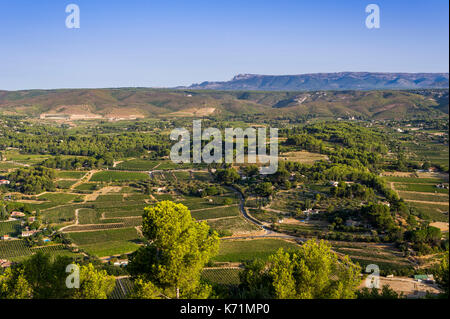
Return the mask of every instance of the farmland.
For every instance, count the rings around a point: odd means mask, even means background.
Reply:
[[[118,133],[123,127],[121,123],[97,124],[100,133],[97,143],[111,148],[110,139],[116,137],[114,156],[99,154],[92,156],[81,155],[27,154],[25,150],[7,150],[4,177],[11,172],[32,170],[41,184],[19,191],[13,185],[1,187],[5,210],[23,212],[25,216],[0,222],[0,236],[9,235],[13,239],[0,241],[0,258],[20,262],[40,251],[51,254],[94,260],[100,265],[109,265],[118,258],[126,260],[141,247],[148,244],[141,230],[143,210],[162,201],[172,201],[186,206],[195,222],[205,222],[220,238],[218,254],[212,257],[202,273],[202,278],[213,284],[235,289],[239,283],[239,273],[254,259],[265,261],[279,249],[296,250],[307,239],[329,240],[335,253],[346,256],[363,267],[376,263],[384,274],[412,275],[435,263],[448,237],[448,174],[444,168],[428,163],[431,169],[422,169],[422,160],[439,159],[414,148],[399,137],[408,138],[400,133],[396,141],[388,140],[390,127],[376,123],[315,122],[298,125],[286,125],[280,132],[280,160],[278,173],[268,176],[251,173],[256,168],[249,164],[229,166],[173,163],[161,149],[168,148],[167,134],[154,129],[155,122],[143,122],[138,125],[148,125],[148,133]],[[133,285],[125,267],[114,266],[121,276],[110,298],[124,298]],[[425,243],[414,243],[412,232],[428,226],[442,229],[441,238]],[[372,204],[388,209],[387,225],[370,218]],[[388,147],[411,150],[403,167],[399,165],[396,152],[387,152]],[[41,164],[51,166],[47,180],[39,177]],[[137,152],[134,143],[138,140],[146,145],[144,151]],[[75,127],[65,132],[75,132],[71,139],[81,138]],[[247,127],[258,123],[233,122]],[[21,237],[23,231],[32,231],[29,237]],[[80,123],[85,131],[93,124]],[[78,147],[90,142],[82,139]],[[175,123],[163,122],[169,127]]]

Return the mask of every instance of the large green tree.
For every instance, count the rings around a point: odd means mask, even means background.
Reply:
[[[318,299],[322,298],[343,299],[356,298],[356,289],[360,282],[360,267],[352,263],[348,257],[340,257],[331,250],[331,246],[323,241],[318,242],[311,240],[303,244],[299,249],[286,252],[282,249],[270,257],[268,263],[255,262],[245,268],[241,275],[241,279],[244,296],[253,298],[257,297],[262,298],[267,297],[281,299]]]
[[[134,276],[138,276],[142,279],[151,282],[165,296],[171,298],[205,298],[209,295],[211,288],[200,280],[201,271],[210,258],[218,252],[219,241],[217,233],[210,230],[206,222],[197,222],[191,216],[190,212],[186,206],[168,201],[162,201],[154,206],[145,208],[142,224],[142,232],[148,240],[148,245],[139,249],[131,256],[128,270]]]

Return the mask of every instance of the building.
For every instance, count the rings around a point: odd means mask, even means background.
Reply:
[[[12,213],[11,211],[10,217],[24,217],[27,216],[23,213],[18,211],[13,211]]]
[[[435,283],[434,276],[431,274],[428,274],[424,275],[414,275],[414,279],[418,282],[422,282],[430,284],[434,284]]]
[[[9,185],[10,183],[10,181],[9,180],[1,179],[0,181],[0,185]]]
[[[38,231],[35,230],[24,230],[26,231],[22,231],[21,236],[24,237],[29,237],[33,235]]]
[[[5,259],[0,259],[0,266],[1,268],[5,268],[10,267],[12,263],[9,261]]]
[[[330,185],[332,185],[334,187],[338,187],[339,183],[340,182],[334,181],[330,181]]]
[[[8,235],[3,235],[1,238],[1,240],[9,240],[10,238],[10,236]]]

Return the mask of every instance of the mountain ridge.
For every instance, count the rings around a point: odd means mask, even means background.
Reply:
[[[449,73],[424,73],[384,72],[337,72],[333,73],[312,73],[292,75],[273,75],[251,74],[247,73],[235,75],[230,81],[208,81],[193,84],[187,87],[179,87],[187,89],[214,90],[233,90],[276,91],[306,91],[329,90],[367,90],[396,89],[400,90],[411,89],[424,89],[445,88],[449,88]]]

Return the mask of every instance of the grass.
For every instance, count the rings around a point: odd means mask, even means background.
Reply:
[[[77,190],[88,191],[93,191],[97,189],[99,185],[100,184],[94,183],[84,183],[82,184],[81,184],[74,188]]]
[[[257,231],[260,229],[258,227],[248,222],[240,216],[236,216],[238,217],[233,217],[224,219],[212,220],[207,220],[210,227],[217,231],[227,230],[230,231],[234,234],[239,233],[247,233]]]
[[[62,193],[47,193],[38,197],[38,199],[43,201],[43,203],[35,204],[37,203],[30,204],[33,210],[34,209],[38,209],[42,210],[50,208],[57,206],[66,204],[78,198],[82,198],[79,195]]]
[[[102,171],[96,173],[91,177],[90,181],[107,182],[118,182],[135,181],[139,181],[148,180],[149,178],[148,174],[137,172],[132,172],[110,171]]]
[[[449,212],[449,205],[433,204],[427,204],[412,202],[408,202],[408,206],[409,205],[417,210],[417,211],[426,216],[433,221],[449,222],[448,210]],[[447,212],[447,214],[443,214],[443,212]]]
[[[242,270],[237,268],[205,268],[202,272],[201,277],[206,280],[212,283],[224,285],[239,285],[240,281],[239,274]]]
[[[99,218],[101,217],[101,213],[98,212],[92,209],[82,208],[84,209],[79,209],[78,214],[78,218],[79,224],[94,224],[99,222]]]
[[[239,208],[236,206],[233,206],[229,207],[221,207],[204,210],[191,212],[192,217],[193,217],[198,220],[212,219],[217,218],[234,216],[238,216],[239,214]]]
[[[59,180],[55,182],[55,186],[60,189],[69,189],[72,185],[76,183],[78,181],[72,180]]]
[[[129,241],[113,241],[111,242],[106,242],[98,244],[91,244],[82,246],[80,247],[88,253],[88,254],[93,255],[99,257],[103,257],[107,256],[118,255],[135,251],[141,246],[133,242]]]
[[[400,184],[395,183],[394,187],[395,187],[396,190],[403,191],[425,192],[434,193],[439,193],[448,194],[449,190],[448,189],[444,189],[438,188],[433,184],[414,183],[410,183]]]
[[[296,249],[298,245],[283,240],[275,239],[257,239],[253,240],[239,240],[221,241],[220,245],[219,254],[213,258],[213,261],[220,262],[243,262],[255,259],[257,258],[265,260],[271,255],[275,253],[279,248],[288,249]]]
[[[432,193],[428,194],[417,193],[413,193],[401,191],[398,191],[399,196],[405,200],[417,200],[421,201],[440,202],[449,202],[449,197],[448,195],[444,196],[438,195]]]
[[[98,231],[84,232],[70,233],[69,236],[77,245],[86,245],[98,243],[102,243],[118,241],[137,241],[139,238],[137,231],[133,228],[121,228],[123,229],[106,230]]]
[[[70,179],[79,179],[83,177],[86,173],[87,172],[79,171],[57,171],[56,174],[57,178]]]
[[[122,228],[118,229],[111,229],[107,230],[83,232],[69,233],[69,237],[81,248],[89,254],[101,257],[126,253],[134,251],[139,247],[140,238],[135,228]]]
[[[387,176],[382,178],[388,182],[405,183],[424,184],[428,184],[433,183],[438,184],[444,182],[444,180],[437,178],[429,178],[409,177],[389,176]]]
[[[154,161],[139,159],[135,159],[131,160],[125,161],[116,165],[116,169],[127,170],[136,170],[140,171],[151,170],[158,164],[158,161]]]
[[[0,236],[8,235],[11,236],[17,234],[21,227],[21,221],[9,221],[11,222],[0,221]]]
[[[49,209],[41,212],[43,219],[44,222],[55,223],[61,223],[71,221],[73,221],[75,217],[75,209],[81,207],[78,205],[68,205],[66,206],[65,206],[54,208]]]

